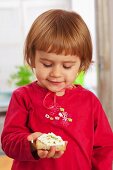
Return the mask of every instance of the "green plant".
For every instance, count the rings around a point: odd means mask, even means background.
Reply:
[[[27,84],[33,81],[34,77],[34,75],[31,69],[27,66],[23,65],[24,66],[17,66],[16,69],[17,71],[15,73],[11,74],[9,82],[11,84],[13,84],[17,86],[22,86]]]
[[[84,81],[85,73],[83,71],[79,73],[75,81],[74,80],[74,84],[77,84],[84,85]]]

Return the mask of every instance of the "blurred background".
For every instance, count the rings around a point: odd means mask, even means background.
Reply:
[[[43,12],[50,9],[55,8],[77,11],[82,17],[86,23],[91,33],[93,44],[93,58],[94,64],[92,64],[88,71],[85,75],[81,74],[76,81],[76,82],[81,84],[85,87],[89,89],[97,95],[100,100],[107,115],[109,122],[113,128],[113,75],[112,77],[113,71],[113,30],[113,24],[112,19],[113,11],[112,13],[113,1],[111,0],[108,1],[106,0],[70,0],[13,0],[0,0],[0,133],[1,133],[7,108],[11,95],[12,91],[17,87],[22,85],[28,83],[34,79],[33,75],[28,68],[24,66],[23,57],[23,49],[25,38],[34,19]],[[0,148],[0,170],[10,170],[11,160],[4,156],[3,152]],[[5,168],[2,168],[3,163]],[[7,165],[5,164],[7,160]]]

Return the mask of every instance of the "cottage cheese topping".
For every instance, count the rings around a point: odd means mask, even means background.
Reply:
[[[51,132],[51,133],[46,134],[42,134],[38,139],[39,140],[43,143],[49,146],[63,145],[65,145],[65,140],[64,142],[60,136],[56,136],[55,134]]]

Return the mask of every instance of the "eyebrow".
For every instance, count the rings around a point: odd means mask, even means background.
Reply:
[[[45,61],[52,61],[52,60],[44,58],[40,58],[40,60]]]
[[[43,61],[54,62],[53,60],[44,58],[41,58],[39,59]],[[76,63],[76,61],[61,61],[64,63]]]

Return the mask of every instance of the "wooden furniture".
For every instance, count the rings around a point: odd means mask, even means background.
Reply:
[[[0,157],[0,170],[11,170],[11,166],[12,166],[13,159],[12,159],[8,157],[3,155],[1,156]]]
[[[113,4],[113,1],[104,0],[97,0],[95,1],[96,17],[96,32],[97,38],[96,36],[97,42],[96,41],[97,51],[98,69],[98,95],[103,106],[105,111],[106,111],[108,118],[113,129],[113,22],[112,18],[113,12],[112,8]]]

